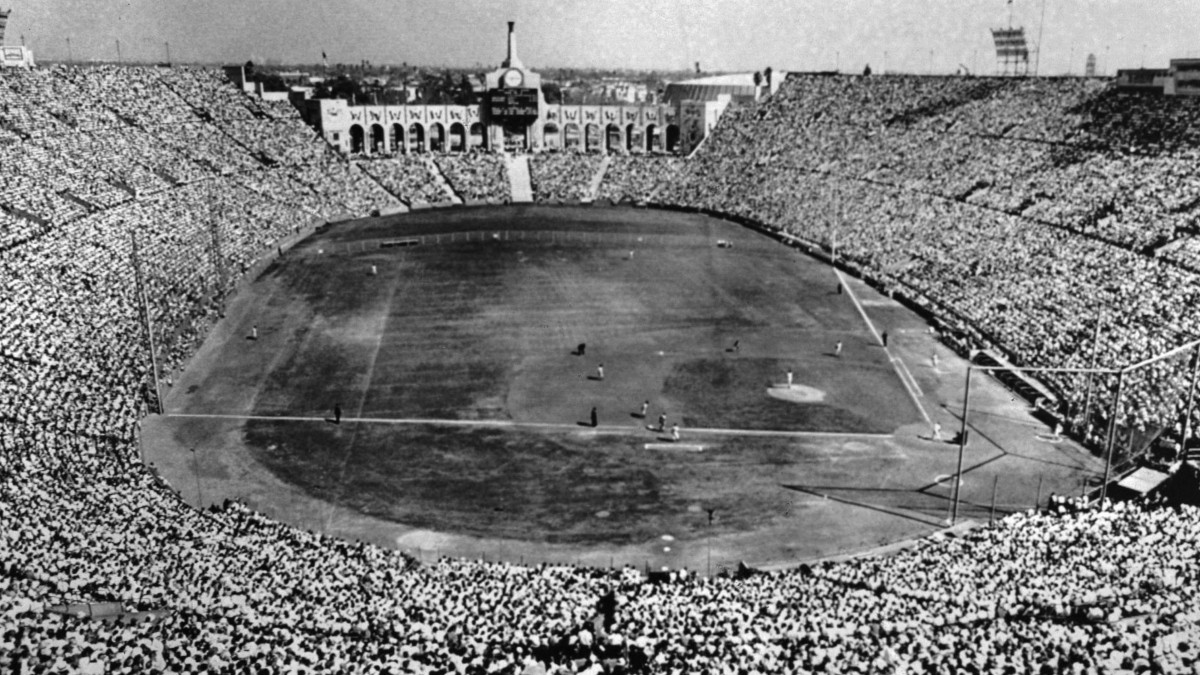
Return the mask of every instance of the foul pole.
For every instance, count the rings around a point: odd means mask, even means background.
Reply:
[[[1034,77],[1039,76],[1040,60],[1040,56],[1043,45],[1043,36],[1045,16],[1046,0],[1042,0],[1041,14],[1039,22],[1039,27],[1037,49],[1035,57]]]

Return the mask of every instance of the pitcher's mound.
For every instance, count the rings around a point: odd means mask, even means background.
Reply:
[[[794,403],[811,403],[820,402],[825,399],[825,392],[821,390],[808,386],[800,384],[794,384],[790,386],[783,384],[771,386],[767,391],[770,396],[782,400]]]

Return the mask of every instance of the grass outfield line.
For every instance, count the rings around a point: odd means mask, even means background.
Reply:
[[[538,429],[568,431],[586,431],[623,434],[646,433],[646,429],[639,427],[601,425],[597,427],[581,426],[577,424],[534,423],[503,420],[472,420],[372,418],[342,417],[341,424],[354,423],[407,425],[431,425],[469,427],[502,427],[520,429]],[[704,434],[746,436],[875,438],[880,439],[893,438],[895,434],[846,432],[767,430],[756,430],[717,428],[681,428],[683,432]],[[333,423],[330,418],[321,417],[219,414],[170,413],[162,417],[177,418],[280,421]]]

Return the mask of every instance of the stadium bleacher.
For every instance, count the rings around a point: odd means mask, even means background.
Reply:
[[[231,502],[202,512],[188,507],[137,459],[138,425],[151,404],[133,254],[134,243],[168,377],[197,346],[239,277],[303,222],[346,211],[360,216],[403,200],[434,200],[428,182],[399,159],[351,164],[332,154],[288,111],[262,106],[203,69],[60,67],[0,74],[0,316],[0,621],[0,672],[458,673],[1123,673],[1195,671],[1200,615],[1193,602],[1200,509],[1144,503],[1094,506],[1056,497],[1048,512],[1018,514],[964,535],[931,539],[908,551],[775,573],[705,579],[680,571],[658,584],[634,571],[441,559],[425,566],[403,553],[299,531]],[[1196,107],[1114,96],[1102,86],[1076,80],[796,77],[762,105],[731,109],[697,156],[689,160],[614,159],[599,194],[730,213],[819,243],[880,280],[922,299],[982,346],[995,347],[1016,363],[1080,364],[1091,358],[1091,327],[1084,317],[1113,312],[1102,347],[1104,360],[1144,357],[1196,334],[1196,246],[1181,246],[1162,260],[1148,250],[1164,238],[1194,237]],[[1169,426],[1178,418],[1183,373],[1160,368],[1131,385],[1125,424]],[[563,154],[533,161],[538,200],[579,199],[596,175],[598,158]],[[499,188],[496,159],[438,158],[439,166],[458,191],[487,196]],[[1132,131],[1115,119],[1171,119],[1170,134]],[[1078,379],[1050,380],[1068,401],[1081,396]],[[102,606],[108,618],[63,614],[60,607]],[[68,154],[83,148],[96,172],[76,170]],[[223,228],[219,251],[208,229],[215,220]],[[1136,170],[1137,184],[1105,177]]]
[[[573,152],[563,152],[531,156],[529,164],[534,197],[536,202],[576,202],[592,197],[589,193],[592,182],[604,159],[598,155]]]

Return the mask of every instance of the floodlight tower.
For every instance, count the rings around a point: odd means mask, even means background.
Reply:
[[[991,29],[996,52],[997,66],[997,74],[1001,75],[1024,76],[1029,73],[1029,50],[1023,27],[1013,27],[1013,8],[1011,0],[1008,1],[1008,23],[1006,27]]]

